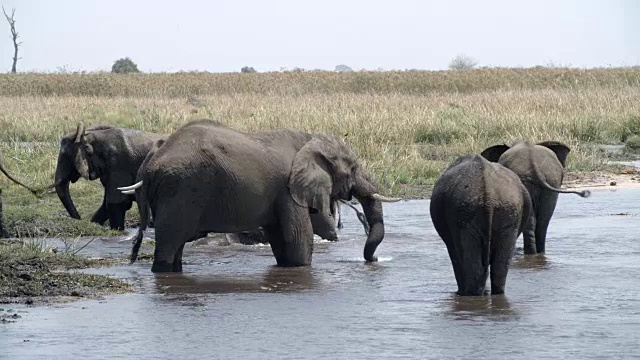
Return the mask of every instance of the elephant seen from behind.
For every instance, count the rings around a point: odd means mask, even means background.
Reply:
[[[490,269],[491,287],[491,294],[504,294],[509,265],[514,251],[517,237],[527,226],[531,226],[532,206],[529,194],[516,174],[502,165],[489,162],[479,155],[465,155],[458,158],[448,166],[435,183],[430,203],[430,214],[435,229],[446,245],[452,265],[458,288],[457,295],[468,296],[483,295]]]
[[[80,216],[71,198],[68,184],[75,183],[80,177],[90,180],[99,179],[104,188],[103,200],[101,205],[92,217],[91,221],[102,225],[108,220],[112,229],[124,230],[125,222],[125,213],[131,206],[135,196],[122,194],[117,188],[128,185],[135,181],[138,169],[155,142],[160,139],[165,139],[167,135],[151,133],[139,130],[112,127],[104,125],[100,125],[87,128],[83,123],[79,123],[76,131],[65,134],[61,140],[55,175],[55,188],[58,196],[71,218],[80,219]]]
[[[518,141],[513,146],[497,145],[485,149],[481,154],[487,160],[500,163],[517,174],[529,193],[533,204],[535,225],[523,233],[525,254],[545,253],[547,230],[557,203],[559,193],[570,193],[577,194],[582,197],[587,197],[591,194],[588,190],[582,191],[561,190],[565,164],[570,148],[564,144],[554,141],[547,141],[536,144],[530,141]]]
[[[357,198],[361,204],[370,229],[364,249],[364,256],[367,261],[376,261],[374,253],[384,236],[382,201],[396,201],[378,194],[377,186],[360,165],[351,149],[335,137],[322,134],[313,134],[287,129],[253,133],[243,133],[211,120],[198,120],[184,125],[171,135],[143,167],[137,183],[124,188],[124,192],[135,190],[141,215],[147,203],[154,218],[156,230],[156,243],[152,272],[182,272],[182,254],[185,243],[201,237],[208,232],[233,233],[252,230],[261,227],[269,241],[278,266],[305,266],[311,263],[313,244],[313,229],[311,215],[327,216],[326,222],[333,222],[331,206],[334,201]],[[136,237],[136,244],[141,240],[144,227],[142,223]]]

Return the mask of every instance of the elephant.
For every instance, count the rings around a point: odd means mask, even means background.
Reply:
[[[525,228],[531,226],[533,210],[531,199],[528,192],[516,174],[502,165],[489,162],[479,154],[462,155],[448,166],[436,181],[430,202],[430,214],[435,229],[446,245],[452,265],[458,288],[457,294],[463,296],[472,296],[483,295],[490,266],[491,294],[504,294],[508,270],[515,247],[516,239]]]
[[[497,162],[508,168],[517,174],[528,191],[533,204],[535,225],[523,233],[525,254],[529,255],[539,253],[545,253],[546,237],[549,224],[557,203],[559,193],[573,193],[585,198],[591,195],[588,190],[580,191],[560,190],[564,174],[564,169],[567,156],[570,151],[569,147],[557,141],[547,141],[536,144],[527,140],[517,142],[511,147],[504,144],[490,147],[484,150],[480,155],[492,162]]]
[[[339,201],[332,201],[330,208],[332,210],[330,218],[319,213],[309,215],[312,223],[313,233],[324,239],[331,241],[338,241],[335,222],[336,214],[339,214]],[[266,237],[262,228],[257,228],[249,231],[244,231],[230,234],[235,241],[245,245],[253,245],[269,242]],[[164,143],[166,139],[160,139],[155,141],[138,170],[137,178],[141,178],[143,172],[146,165]],[[135,190],[123,190],[122,193],[128,195],[135,194]],[[341,219],[338,218],[338,226],[340,229]],[[354,208],[360,218],[361,214],[358,210]],[[148,212],[144,216],[151,216]],[[149,219],[149,224],[151,224],[151,219]],[[119,190],[124,188],[122,186]],[[362,223],[366,226],[365,222]]]
[[[81,121],[75,132],[71,132],[64,135],[61,140],[55,175],[55,188],[58,196],[71,218],[80,219],[80,216],[74,205],[69,192],[69,182],[74,183],[81,177],[90,180],[100,179],[104,189],[103,201],[101,205],[92,217],[90,221],[103,225],[108,219],[111,229],[123,230],[125,225],[125,212],[131,208],[135,196],[122,194],[117,188],[135,181],[138,169],[156,140],[165,139],[168,135],[151,133],[139,130],[112,127],[105,125],[100,125],[87,128]]]
[[[39,198],[38,191],[22,183],[11,176],[6,170],[3,165],[3,160],[0,155],[0,171],[10,180],[18,185],[23,187],[28,190],[37,197]],[[5,238],[10,236],[4,224],[3,217],[2,193],[2,190],[0,187],[0,238]]]
[[[154,217],[156,230],[156,242],[152,272],[181,272],[184,245],[210,232],[233,233],[262,228],[269,242],[278,266],[308,266],[311,262],[313,247],[313,233],[310,215],[317,214],[327,217],[327,222],[333,221],[330,208],[332,201],[359,199],[370,228],[364,249],[364,257],[367,262],[377,261],[374,253],[384,236],[382,202],[400,200],[379,195],[376,184],[360,165],[351,149],[339,139],[325,134],[314,134],[288,129],[251,133],[243,133],[218,122],[204,119],[187,123],[170,135],[142,169],[137,183],[120,189],[124,191],[135,190],[142,221],[134,239],[131,260],[135,261],[146,224],[147,205]]]

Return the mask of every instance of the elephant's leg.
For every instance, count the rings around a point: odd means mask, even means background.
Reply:
[[[107,207],[109,216],[109,220],[111,229],[124,230],[125,224],[125,215],[128,208],[131,204],[130,200],[119,203],[110,203]]]
[[[278,226],[271,225],[273,226],[264,226],[263,229],[265,236],[270,244],[270,245],[278,266],[286,266],[287,260],[285,249],[284,237]]]
[[[173,266],[173,272],[182,272],[182,258],[185,244],[182,244],[177,251],[174,257]]]
[[[338,229],[342,229],[343,227],[342,219],[341,208],[340,204],[337,201],[335,206],[336,208],[336,209],[334,217],[337,215],[338,220],[337,227]]]
[[[178,267],[181,272],[181,262],[182,252],[184,245],[188,238],[183,235],[179,230],[173,229],[164,226],[161,228],[156,228],[156,242],[154,254],[154,259],[152,267],[152,272],[175,272]],[[180,261],[180,266],[177,266],[176,261],[178,258]]]
[[[90,221],[102,225],[109,219],[109,213],[107,209],[106,195],[106,191],[103,197],[103,201],[101,205],[98,209],[93,215]]]
[[[279,216],[279,227],[282,234],[283,243],[282,245],[285,262],[282,266],[306,266],[311,264],[313,247],[313,231],[312,226],[307,209],[299,206],[291,199],[286,205],[282,207]]]
[[[179,210],[171,211],[166,211],[175,209],[166,206],[159,207],[162,212],[158,211],[155,236],[156,241],[152,268],[152,272],[170,272],[175,271],[174,268],[180,268],[176,265],[176,260],[181,260],[182,252],[185,243],[193,238],[192,229],[196,228],[195,224],[191,223],[176,213]]]
[[[489,250],[489,239],[483,239],[482,230],[476,227],[467,227],[459,230],[458,239],[456,243],[456,252],[460,261],[459,267],[460,275],[463,280],[464,285],[458,295],[474,296],[483,295],[489,273],[489,259],[483,259],[485,252]]]
[[[558,197],[558,193],[549,193],[542,197],[536,208],[536,222],[535,231],[536,247],[537,253],[545,253],[547,230],[556,206]]]
[[[509,265],[515,248],[516,241],[518,234],[518,226],[514,224],[513,228],[494,231],[492,235],[490,261],[491,293],[494,295],[499,294],[503,294],[504,292]]]
[[[447,248],[452,265],[456,281],[458,288],[458,293],[462,292],[464,288],[464,283],[461,272],[460,266],[460,262],[457,255],[454,243],[448,231],[444,237],[442,233],[441,236]]]

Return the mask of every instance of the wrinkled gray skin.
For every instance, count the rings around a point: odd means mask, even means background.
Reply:
[[[35,195],[37,195],[37,191],[22,183],[12,177],[6,170],[3,165],[3,160],[0,155],[0,171],[9,179],[13,182],[25,188],[31,192]],[[5,227],[3,220],[2,194],[2,190],[0,187],[0,237],[10,237]]]
[[[519,141],[511,147],[504,145],[498,145],[486,148],[481,155],[491,162],[498,162],[517,174],[528,191],[532,201],[535,214],[535,225],[525,231],[523,235],[524,241],[524,251],[527,255],[545,252],[547,230],[558,200],[558,193],[574,193],[586,198],[591,194],[587,191],[578,191],[560,190],[564,173],[564,168],[567,156],[570,151],[569,147],[559,142],[548,141],[535,144],[529,141]]]
[[[135,196],[122,194],[116,187],[128,185],[135,181],[137,170],[155,141],[167,137],[167,135],[150,133],[138,130],[118,128],[102,125],[87,128],[81,122],[75,131],[64,135],[61,141],[55,177],[55,188],[59,198],[67,211],[72,218],[81,219],[74,205],[69,192],[69,182],[74,183],[81,177],[90,180],[100,179],[104,189],[103,202],[99,208],[92,217],[91,221],[102,225],[108,220],[112,229],[124,229],[125,212],[131,208]]]
[[[315,234],[326,240],[333,241],[338,241],[335,223],[335,213],[332,212],[329,217],[318,214],[310,214],[314,234]],[[263,243],[267,243],[268,240],[261,227],[248,231],[244,231],[231,234],[232,237],[238,242],[245,245],[251,245]],[[145,166],[155,154],[158,149],[164,144],[165,139],[160,139],[155,142],[147,154],[143,162],[138,170],[137,180],[141,180],[143,175]],[[149,212],[144,212],[144,216],[150,216]],[[147,220],[150,224],[151,219]]]
[[[339,140],[330,136],[288,130],[254,133],[242,133],[210,120],[198,120],[185,125],[172,134],[142,169],[142,184],[136,191],[139,209],[145,211],[147,201],[155,220],[156,238],[153,272],[182,272],[182,254],[185,243],[201,237],[208,232],[235,233],[263,227],[279,266],[304,266],[312,263],[313,233],[310,214],[328,214],[327,222],[332,221],[330,203],[342,199],[348,200],[355,196],[362,204],[370,229],[363,254],[367,261],[377,261],[374,252],[384,236],[382,204],[377,198],[377,186],[365,174],[351,150]],[[132,262],[135,258],[146,223],[141,223],[132,253]]]
[[[514,250],[517,237],[531,221],[532,209],[531,200],[527,191],[516,174],[501,165],[492,163],[477,155],[464,155],[455,160],[443,173],[435,183],[430,204],[430,213],[435,228],[447,247],[458,287],[457,295],[468,296],[483,295],[490,267],[491,294],[500,294],[504,293],[509,264]]]

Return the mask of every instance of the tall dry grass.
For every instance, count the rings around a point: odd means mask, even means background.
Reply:
[[[447,163],[459,154],[479,152],[487,146],[523,138],[538,140],[555,139],[566,143],[573,148],[568,163],[568,170],[593,170],[602,168],[604,158],[593,145],[597,143],[618,143],[631,134],[640,133],[640,87],[627,86],[620,88],[598,88],[594,91],[565,89],[505,90],[465,93],[450,93],[419,96],[402,94],[356,94],[350,93],[295,95],[232,94],[201,96],[199,106],[192,106],[185,98],[153,97],[94,97],[72,96],[48,97],[42,96],[0,97],[0,141],[5,142],[1,150],[8,156],[7,167],[19,176],[43,186],[53,180],[58,142],[63,133],[73,131],[80,120],[88,124],[106,124],[169,134],[188,121],[201,118],[216,119],[242,131],[252,131],[285,127],[335,134],[350,143],[365,163],[377,176],[387,191],[398,193],[407,186],[431,184]],[[39,142],[35,147],[21,147],[20,142]],[[20,155],[27,151],[37,154]],[[29,163],[38,164],[35,170]]]
[[[14,176],[38,188],[53,182],[59,142],[62,135],[75,129],[80,120],[88,124],[106,124],[169,134],[190,120],[205,118],[218,120],[242,131],[252,131],[287,127],[334,134],[345,139],[357,152],[365,165],[375,174],[385,192],[408,196],[423,195],[450,160],[463,153],[476,153],[488,146],[521,139],[565,141],[573,150],[568,159],[568,171],[603,169],[605,158],[595,145],[601,143],[618,143],[633,135],[640,135],[640,69],[629,68],[584,70],[583,69],[491,69],[468,71],[360,73],[299,72],[256,74],[208,74],[198,73],[121,75],[103,74],[34,74],[0,75],[0,153],[4,154],[5,166]],[[15,235],[38,236],[52,235],[73,236],[105,233],[103,229],[87,222],[70,220],[57,198],[52,195],[39,202],[26,191],[13,185],[4,193],[5,219]],[[72,196],[84,220],[89,218],[101,202],[102,190],[99,182],[81,181],[71,186]],[[133,211],[128,216],[133,220],[138,219]]]
[[[436,93],[467,93],[497,90],[513,90],[558,89],[581,90],[609,87],[618,88],[640,85],[640,68],[623,68],[581,69],[536,67],[525,69],[495,68],[463,71],[414,71],[337,73],[328,71],[255,73],[248,74],[234,73],[219,74],[190,72],[157,74],[120,74],[102,73],[80,74],[39,74],[33,73],[0,75],[0,96],[67,96],[152,97],[177,98],[195,95],[199,96],[233,94],[289,95],[352,93],[421,95]]]

